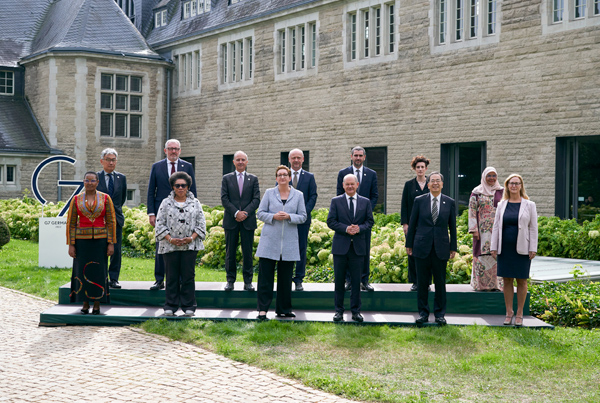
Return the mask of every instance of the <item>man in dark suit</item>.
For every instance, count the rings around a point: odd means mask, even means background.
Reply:
[[[179,159],[181,151],[181,146],[179,141],[175,139],[169,139],[165,144],[164,152],[167,158],[153,164],[150,175],[147,198],[147,211],[151,225],[155,227],[156,219],[156,214],[162,202],[170,193],[172,189],[169,183],[169,178],[173,173],[182,171],[188,173],[192,179],[192,185],[189,190],[197,197],[194,168],[189,162]],[[155,258],[155,284],[149,289],[154,290],[164,289],[164,281],[165,271],[163,259],[157,252]],[[158,249],[158,242],[155,247]]]
[[[311,213],[315,206],[317,198],[317,187],[314,176],[312,173],[302,169],[302,165],[304,161],[304,155],[301,149],[294,149],[289,152],[288,157],[292,172],[290,184],[296,189],[303,193],[307,217],[306,221],[302,224],[297,225],[299,242],[300,260],[296,262],[295,269],[295,275],[293,279],[296,291],[303,291],[303,287],[302,283],[305,275],[306,265],[307,242],[311,221]]]
[[[443,176],[438,172],[433,172],[429,177],[428,185],[430,193],[419,196],[415,198],[406,238],[406,246],[407,254],[415,257],[417,276],[417,293],[419,317],[416,321],[417,325],[429,322],[428,289],[433,275],[435,287],[434,310],[435,321],[440,325],[445,325],[446,299],[446,268],[448,260],[454,257],[457,250],[455,202],[452,198],[441,194],[443,186]]]
[[[118,281],[121,265],[121,255],[122,233],[124,222],[124,216],[122,210],[122,205],[126,202],[127,194],[127,189],[126,176],[115,170],[117,163],[118,154],[116,150],[111,148],[106,148],[101,153],[101,158],[100,162],[104,169],[98,172],[99,181],[97,190],[108,194],[111,198],[114,206],[117,225],[116,228],[116,241],[114,245],[114,253],[111,257],[108,273],[110,278],[109,287],[112,288],[120,289],[121,287]]]
[[[364,166],[366,155],[364,148],[357,146],[352,149],[351,155],[352,165],[339,171],[337,182],[337,195],[344,194],[344,189],[342,183],[344,177],[350,173],[354,174],[358,179],[358,194],[370,200],[372,210],[374,210],[378,200],[377,175],[375,171]],[[371,232],[370,229],[366,235],[366,240],[368,251],[363,263],[363,267],[361,275],[361,289],[367,291],[374,291],[373,287],[369,284],[370,270],[370,256]],[[351,288],[350,280],[347,276],[346,291]]]
[[[244,290],[255,291],[252,284],[253,272],[253,253],[254,231],[257,227],[256,210],[260,203],[260,194],[258,178],[254,175],[247,173],[246,169],[248,162],[248,156],[242,151],[237,151],[234,155],[234,163],[236,171],[222,176],[221,199],[224,210],[223,227],[225,231],[226,245],[226,261],[225,265],[227,280],[225,291],[233,291],[237,272],[236,253],[240,237],[243,260],[243,268]]]
[[[343,321],[345,284],[345,278],[349,273],[351,284],[351,305],[352,319],[360,323],[364,320],[360,313],[361,301],[359,284],[361,280],[361,270],[363,266],[363,262],[369,252],[366,239],[374,223],[371,205],[368,199],[356,194],[358,183],[354,174],[350,173],[343,178],[343,186],[345,193],[332,199],[327,220],[328,227],[335,231],[332,243],[332,251],[334,262],[335,302],[335,314],[333,320],[336,322]]]

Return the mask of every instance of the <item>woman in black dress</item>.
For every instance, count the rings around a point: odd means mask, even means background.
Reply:
[[[430,160],[424,156],[418,155],[412,159],[411,164],[412,169],[416,172],[417,176],[414,178],[406,182],[403,189],[401,204],[401,222],[405,236],[407,235],[408,227],[414,201],[416,197],[429,192],[427,184],[427,177],[425,176]],[[408,281],[412,283],[411,291],[416,291],[417,287],[416,282],[417,282],[415,261],[413,256],[408,256]]]
[[[492,235],[491,252],[493,257],[497,259],[497,276],[503,277],[504,283],[503,289],[506,308],[506,318],[503,325],[510,325],[514,316],[516,326],[523,326],[523,310],[527,292],[527,282],[529,275],[531,260],[536,256],[538,239],[536,206],[534,202],[530,201],[526,193],[522,177],[517,174],[511,174],[504,182],[503,200],[499,203],[497,208]],[[514,286],[514,278],[517,282],[517,311],[515,316],[513,308]]]

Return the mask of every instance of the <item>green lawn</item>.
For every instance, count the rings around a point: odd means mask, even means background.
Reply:
[[[168,336],[172,339],[195,344],[235,360],[266,369],[300,381],[309,386],[356,400],[380,402],[426,402],[430,401],[475,402],[600,402],[600,331],[556,327],[555,331],[471,326],[467,327],[421,328],[344,325],[269,321],[265,323],[238,321],[215,322],[195,320],[170,322],[163,319],[150,321],[142,325],[146,331]],[[37,243],[14,240],[0,250],[0,285],[57,301],[58,287],[70,281],[70,269],[41,269],[37,267]],[[124,257],[122,280],[153,280],[153,260]],[[224,272],[197,267],[196,276],[198,281],[226,281]]]

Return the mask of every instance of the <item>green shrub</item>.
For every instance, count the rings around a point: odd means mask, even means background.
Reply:
[[[585,221],[580,225],[574,219],[568,220],[562,220],[557,217],[538,217],[538,231],[539,235],[538,250],[538,254],[542,256],[549,256],[593,260],[600,260],[600,215],[596,215],[592,221]]]
[[[564,283],[546,282],[539,284],[533,284],[529,287],[530,295],[530,308],[531,314],[553,325],[588,328],[600,328],[600,283],[581,280],[576,280]]]
[[[5,221],[5,220],[0,217],[0,248],[3,248],[2,247],[10,242],[10,232],[8,226]]]

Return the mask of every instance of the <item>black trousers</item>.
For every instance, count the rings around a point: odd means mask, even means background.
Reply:
[[[435,287],[434,308],[434,315],[436,318],[445,316],[446,310],[446,272],[447,260],[443,260],[438,258],[433,248],[426,258],[415,258],[417,275],[417,294],[418,310],[420,315],[428,316],[430,312],[428,301],[428,288],[430,284],[433,275]]]
[[[117,224],[116,229],[116,242],[114,245],[114,254],[110,258],[110,263],[108,271],[110,280],[118,281],[120,272],[121,264],[121,253],[122,237],[122,233],[123,227]]]
[[[295,275],[292,280],[296,283],[302,283],[305,276],[306,270],[306,263],[307,259],[306,255],[307,249],[307,243],[310,226],[310,222],[308,225],[302,224],[297,226],[299,243],[300,260],[296,262],[295,269]]]
[[[175,312],[181,307],[182,311],[190,310],[195,311],[197,306],[195,295],[195,262],[198,251],[190,250],[188,251],[179,251],[163,254],[166,272],[165,301],[164,309]]]
[[[253,258],[252,254],[253,250],[254,234],[254,230],[246,230],[240,222],[235,229],[225,230],[226,246],[226,259],[225,266],[227,282],[236,282],[237,268],[236,254],[239,240],[241,237],[241,245],[243,260],[243,275],[244,283],[247,284],[252,282],[253,272]]]
[[[361,267],[360,278],[360,282],[365,285],[369,284],[370,272],[370,257],[371,235],[371,229],[365,235],[367,248],[367,252],[364,257],[363,262]],[[346,275],[346,281],[351,282],[349,272]]]
[[[335,290],[334,299],[336,312],[343,313],[344,309],[345,280],[348,275],[352,287],[351,294],[350,305],[352,314],[359,313],[361,308],[360,284],[361,280],[361,271],[363,267],[365,256],[360,256],[356,254],[352,243],[346,255],[333,255],[334,265],[334,278]]]
[[[259,258],[259,268],[257,294],[257,301],[258,311],[268,311],[273,298],[273,290],[275,269],[277,265],[277,281],[276,314],[284,314],[292,312],[291,295],[291,286],[294,263],[294,261],[285,261],[281,260],[277,261],[265,258]]]
[[[158,253],[159,242],[156,243],[155,256],[155,267],[154,274],[156,282],[163,282],[165,277],[165,266],[163,258],[163,255]]]
[[[417,279],[416,264],[414,256],[409,255],[408,258],[408,282],[413,284],[417,284]]]

